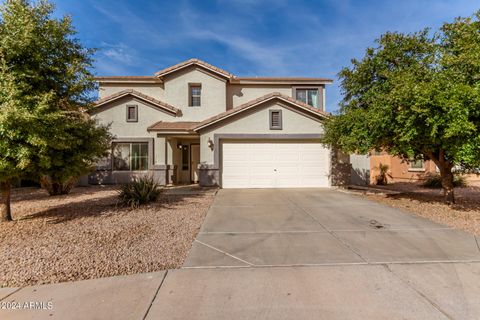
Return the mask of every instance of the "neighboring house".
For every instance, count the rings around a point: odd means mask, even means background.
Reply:
[[[437,167],[433,161],[429,160],[425,161],[421,160],[407,162],[398,157],[392,156],[385,152],[372,152],[369,157],[370,161],[370,183],[375,185],[377,176],[379,175],[379,164],[388,165],[390,175],[388,178],[389,182],[414,182],[423,180],[430,174],[438,173]]]
[[[392,156],[385,152],[377,152],[373,151],[366,155],[360,155],[354,154],[350,155],[351,171],[350,183],[356,185],[376,184],[380,171],[379,169],[380,165],[387,165],[389,174],[388,178],[388,182],[415,182],[423,180],[430,174],[438,173],[436,166],[432,161],[425,161],[421,160],[409,162],[403,161],[401,158]]]
[[[325,110],[325,86],[333,80],[322,78],[280,78],[238,77],[205,62],[195,59],[191,59],[160,71],[153,76],[126,76],[98,77],[100,99],[90,114],[100,124],[110,124],[110,130],[115,137],[111,157],[99,164],[97,172],[89,177],[91,183],[123,183],[138,175],[151,174],[162,184],[170,184],[198,182],[204,186],[218,185],[224,188],[327,187],[338,182],[348,165],[319,142],[323,132],[322,122],[330,115]]]
[[[388,166],[388,183],[409,182],[423,182],[429,175],[440,174],[439,170],[433,161],[429,160],[425,161],[421,160],[407,162],[398,157],[392,156],[385,152],[377,152],[373,151],[367,155],[360,155],[354,154],[350,155],[349,163],[351,164],[350,184],[357,185],[361,185],[376,184],[380,172],[379,168],[381,164]],[[477,185],[480,183],[480,170],[477,170],[479,174],[472,173],[466,174],[462,174],[466,180],[468,184]]]

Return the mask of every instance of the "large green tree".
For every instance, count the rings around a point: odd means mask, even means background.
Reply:
[[[457,19],[451,23],[446,23],[436,32],[427,29],[413,34],[387,33],[383,35],[376,41],[377,46],[367,49],[362,60],[352,60],[352,65],[341,70],[339,74],[344,97],[341,103],[339,114],[328,121],[326,125],[325,142],[347,152],[366,153],[373,149],[386,151],[407,161],[418,159],[431,160],[439,167],[446,202],[454,203],[453,175],[452,170],[459,168],[468,170],[480,166],[480,11],[471,17]]]
[[[11,220],[10,199],[11,182],[15,179],[27,178],[37,179],[43,176],[50,185],[62,185],[88,170],[97,157],[104,155],[108,147],[109,137],[107,128],[95,126],[94,122],[87,117],[85,113],[91,103],[91,90],[96,89],[91,70],[93,50],[84,49],[78,40],[74,38],[75,32],[69,17],[58,19],[52,18],[53,5],[46,1],[32,2],[25,0],[7,0],[0,8],[0,184],[2,199],[0,206],[0,220]]]

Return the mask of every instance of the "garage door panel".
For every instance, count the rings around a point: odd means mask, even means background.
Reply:
[[[318,143],[302,142],[239,142],[231,143],[227,142],[222,145],[222,187],[227,188],[284,188],[307,187],[329,187],[329,150]]]

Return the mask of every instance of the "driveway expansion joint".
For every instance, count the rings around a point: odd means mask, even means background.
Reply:
[[[323,228],[333,237],[345,247],[356,255],[362,260],[366,263],[369,263],[369,261],[363,257],[355,250],[348,244],[346,243],[341,239],[332,231],[326,227],[317,219],[300,206],[299,206],[294,202],[290,200],[288,196],[285,196],[285,199],[289,202],[295,207],[299,209],[305,214],[315,221],[317,223]]]
[[[156,298],[164,282],[169,270],[167,269],[164,274],[156,291],[155,292],[151,301],[144,316],[143,316],[142,320],[144,320],[147,318],[148,314],[149,313],[152,306],[153,305]]]
[[[477,249],[479,250],[480,253],[480,245],[478,239],[476,235],[473,236],[477,245]]]
[[[195,239],[195,241],[202,245],[207,247],[211,249],[221,253],[230,257],[237,260],[250,266],[254,266],[255,265],[251,263],[235,256],[228,253],[215,247],[205,243],[197,239]]]
[[[408,281],[404,279],[398,275],[390,268],[388,264],[383,264],[383,265],[386,270],[386,271],[390,273],[409,288],[418,294],[434,308],[446,317],[451,320],[452,320],[456,319],[444,310],[435,302],[429,298],[429,297],[414,286]]]

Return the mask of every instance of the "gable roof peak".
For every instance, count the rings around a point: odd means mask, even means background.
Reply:
[[[276,99],[286,102],[301,110],[311,113],[322,118],[326,118],[330,117],[330,113],[320,110],[309,105],[305,103],[283,94],[279,92],[272,92],[260,97],[228,110],[224,112],[207,119],[201,122],[196,126],[194,128],[195,131],[202,129],[232,116],[252,108],[260,105],[271,100]]]
[[[228,79],[235,78],[235,76],[227,71],[226,71],[208,63],[197,58],[191,58],[191,59],[184,61],[172,66],[163,69],[155,73],[155,77],[161,78],[167,75],[178,71],[191,66],[194,65],[221,76]]]
[[[164,102],[142,93],[133,89],[125,89],[112,94],[97,101],[94,105],[94,109],[109,103],[117,100],[126,96],[132,96],[145,102],[171,113],[175,115],[181,115],[181,110],[171,105]]]

